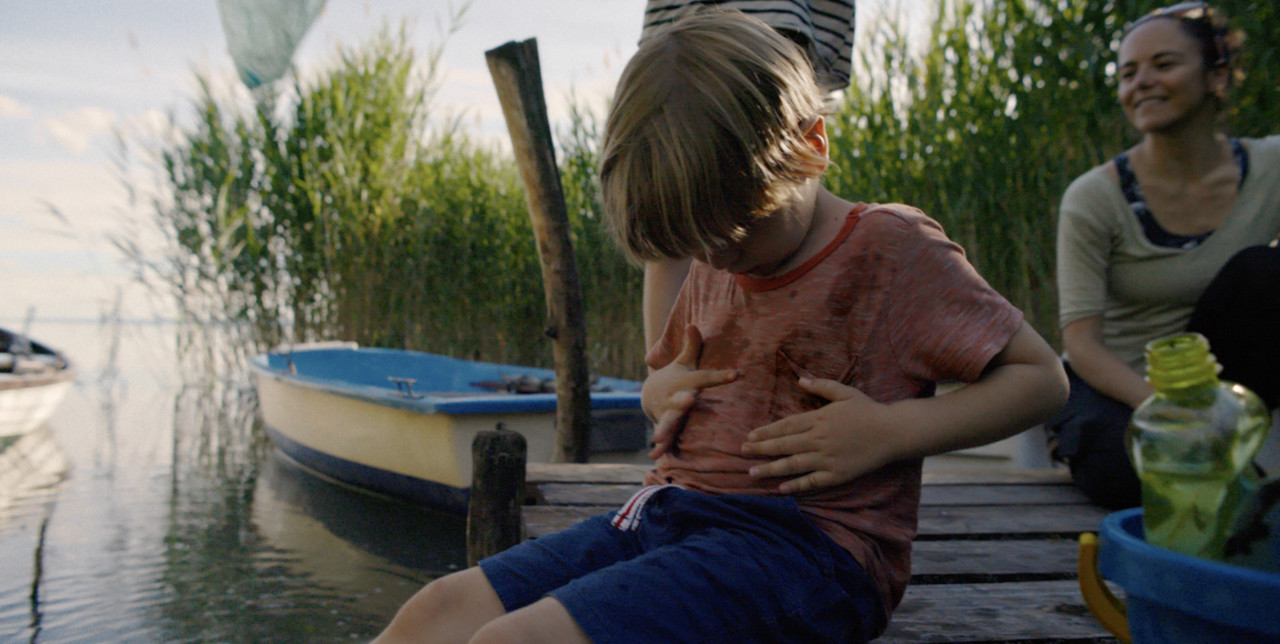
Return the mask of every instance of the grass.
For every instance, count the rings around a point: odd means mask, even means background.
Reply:
[[[335,338],[499,362],[550,366],[550,342],[541,334],[545,310],[533,237],[513,159],[472,141],[457,119],[433,112],[436,50],[420,62],[402,31],[387,31],[341,54],[333,66],[275,96],[257,97],[250,108],[216,96],[205,79],[191,106],[195,121],[160,146],[164,198],[152,204],[154,226],[169,242],[163,258],[143,257],[128,238],[117,239],[147,279],[172,295],[189,321],[214,322],[229,335],[214,344],[238,361],[252,352],[283,343]],[[1111,66],[1125,17],[1140,16],[1156,4],[1131,0],[943,0],[924,46],[911,42],[893,21],[862,25],[854,83],[830,128],[833,166],[826,179],[833,192],[855,200],[911,203],[938,220],[992,285],[1026,313],[1036,330],[1057,343],[1053,249],[1058,199],[1071,179],[1136,141],[1119,112]],[[627,264],[604,232],[595,170],[602,118],[579,107],[558,137],[558,155],[584,294],[591,369],[598,374],[642,378],[641,271]],[[1238,90],[1227,117],[1234,133],[1258,135],[1280,122],[1277,88],[1280,14],[1271,3],[1219,2],[1249,33],[1251,75]]]

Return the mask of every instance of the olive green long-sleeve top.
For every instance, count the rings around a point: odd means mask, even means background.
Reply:
[[[1106,163],[1073,180],[1063,196],[1059,216],[1057,244],[1057,276],[1059,291],[1059,322],[1061,326],[1089,317],[1102,316],[1103,345],[1141,374],[1144,370],[1143,347],[1151,340],[1184,330],[1197,300],[1230,257],[1245,247],[1269,243],[1280,235],[1280,135],[1259,139],[1241,139],[1248,153],[1248,171],[1231,214],[1201,245],[1188,249],[1161,247],[1150,242]]]

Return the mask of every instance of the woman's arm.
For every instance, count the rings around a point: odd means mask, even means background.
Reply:
[[[750,432],[742,450],[745,455],[780,457],[750,470],[752,476],[760,478],[795,476],[778,488],[785,494],[839,485],[895,461],[927,456],[990,443],[1018,433],[1054,415],[1066,401],[1068,385],[1060,360],[1048,345],[1025,321],[976,382],[946,395],[880,404],[857,390],[832,380],[801,380],[805,390],[833,401],[822,408],[789,417]]]
[[[1126,363],[1118,358],[1102,345],[1102,317],[1092,316],[1069,323],[1062,330],[1064,351],[1073,371],[1083,380],[1099,392],[1135,408],[1155,391],[1152,387]]]
[[[1119,197],[1118,180],[1112,163],[1108,163],[1099,171],[1095,170],[1073,182],[1062,198],[1056,244],[1056,264],[1060,319],[1062,323],[1063,348],[1072,369],[1080,378],[1103,394],[1136,408],[1152,391],[1137,372],[1103,345],[1102,317],[1108,302],[1108,277],[1113,259],[1111,251],[1123,234],[1116,221],[1133,217],[1128,205]]]

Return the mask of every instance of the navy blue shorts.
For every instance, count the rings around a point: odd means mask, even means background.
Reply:
[[[855,560],[802,516],[793,498],[738,495],[709,495],[672,486],[647,487],[619,511],[594,517],[558,533],[524,543],[478,564],[508,611],[519,609],[549,595],[559,600],[595,643],[714,642],[865,642],[884,630],[884,613],[875,586]]]

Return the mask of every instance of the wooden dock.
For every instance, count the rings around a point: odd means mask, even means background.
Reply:
[[[886,633],[876,641],[888,644],[921,644],[965,642],[1020,643],[1117,642],[1088,612],[1078,589],[1076,572],[1078,534],[1096,531],[1107,512],[1088,503],[1061,469],[926,470],[917,540],[914,546],[912,582]],[[647,466],[634,465],[527,465],[527,492],[533,503],[522,508],[529,538],[548,534],[594,514],[616,509],[638,489]]]

